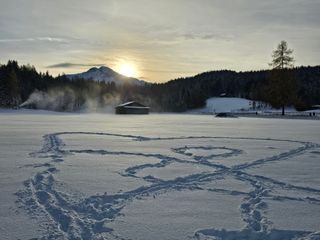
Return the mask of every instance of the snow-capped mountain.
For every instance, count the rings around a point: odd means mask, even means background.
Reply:
[[[77,79],[92,79],[99,82],[103,81],[107,83],[112,82],[116,84],[123,84],[128,83],[136,85],[141,85],[145,84],[145,82],[141,80],[135,78],[129,77],[127,77],[116,72],[110,68],[103,66],[99,67],[101,68],[94,67],[83,73],[71,74],[66,75],[68,78],[76,80]]]

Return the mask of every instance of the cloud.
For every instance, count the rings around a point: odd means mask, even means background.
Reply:
[[[159,73],[194,73],[194,71],[189,71],[184,69],[182,70],[177,69],[175,70],[169,70],[171,69],[167,70],[159,69],[160,70],[154,69],[145,69],[147,68],[141,70],[144,72],[148,72]]]
[[[209,33],[210,34],[193,33],[185,33],[187,34],[183,34],[180,36],[186,40],[193,40],[197,39],[204,40],[215,40],[228,41],[232,40],[233,37],[231,36],[217,34],[213,34]]]
[[[47,66],[46,68],[65,68],[82,67],[92,67],[101,66],[105,66],[105,64],[89,64],[75,63],[71,63],[65,62],[67,63],[60,63],[52,65]]]
[[[0,39],[0,43],[4,43],[21,42],[51,42],[64,43],[68,43],[70,42],[66,39],[62,38],[51,37],[45,36],[45,37],[27,38],[12,38]]]
[[[195,34],[187,33],[188,34],[183,34],[182,37],[187,40],[192,40],[196,38],[196,35]]]
[[[37,66],[40,71],[49,70],[55,74],[64,71],[102,65],[89,63],[105,63],[110,67],[116,68],[120,58],[136,63],[140,75],[148,79],[162,81],[192,73],[214,69],[252,70],[266,67],[273,49],[281,39],[285,39],[295,51],[296,65],[317,65],[320,60],[320,47],[318,39],[320,38],[320,6],[319,1],[307,0],[274,0],[264,1],[248,0],[226,1],[208,0],[196,1],[192,0],[158,1],[137,0],[133,1],[96,0],[88,1],[83,0],[55,1],[32,0],[26,1],[0,1],[0,62],[5,62],[9,59],[14,59]]]

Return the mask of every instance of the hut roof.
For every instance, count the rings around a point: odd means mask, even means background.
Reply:
[[[117,106],[118,109],[118,107],[122,107],[137,108],[150,108],[142,104],[135,101],[131,101],[129,102],[123,103]]]

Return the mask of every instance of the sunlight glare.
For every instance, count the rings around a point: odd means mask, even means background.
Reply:
[[[134,67],[132,65],[126,64],[122,64],[120,67],[119,72],[120,74],[125,76],[128,77],[133,77],[135,73]]]

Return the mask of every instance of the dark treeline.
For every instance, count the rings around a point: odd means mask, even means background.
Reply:
[[[279,109],[282,105],[275,101],[278,97],[273,94],[272,77],[273,71],[269,70],[238,72],[226,70],[221,71],[214,71],[202,73],[192,77],[176,79],[163,84],[153,84],[148,86],[145,91],[145,95],[151,94],[156,102],[166,110],[171,111],[183,111],[204,106],[207,98],[217,96],[224,94],[230,97],[237,97],[266,102]],[[295,99],[291,104],[299,110],[305,110],[316,104],[320,104],[320,66],[315,67],[300,67],[284,71],[290,72],[293,84],[287,86],[289,92],[290,88],[296,88],[292,91],[295,95]]]
[[[16,61],[10,61],[5,65],[0,65],[0,107],[16,107],[27,101],[26,107],[47,109],[61,111],[73,111],[88,107],[88,104],[93,103],[98,107],[103,107],[106,102],[107,98],[113,98],[113,95],[117,95],[122,89],[118,88],[114,83],[97,82],[93,80],[81,80],[81,79],[74,81],[69,79],[64,75],[53,77],[48,74],[38,73],[34,67],[29,65],[20,67]]]
[[[16,61],[10,61],[5,65],[0,65],[0,107],[16,107],[25,102],[25,107],[41,108],[62,111],[74,111],[92,107],[99,108],[103,108],[107,106],[112,106],[123,101],[136,100],[151,107],[153,111],[164,111],[181,112],[190,109],[201,107],[205,105],[205,100],[210,97],[219,96],[223,93],[230,97],[240,97],[254,100],[267,102],[278,108],[279,106],[276,101],[277,97],[273,95],[270,86],[271,71],[267,70],[260,71],[238,72],[225,70],[208,72],[202,73],[192,77],[182,78],[172,80],[166,83],[158,84],[147,84],[143,86],[123,85],[117,85],[114,83],[97,82],[92,80],[71,80],[63,75],[54,78],[47,73],[38,73],[33,66],[19,66]],[[315,67],[300,67],[289,70],[294,79],[296,99],[291,103],[298,109],[303,110],[320,103],[320,66]]]

